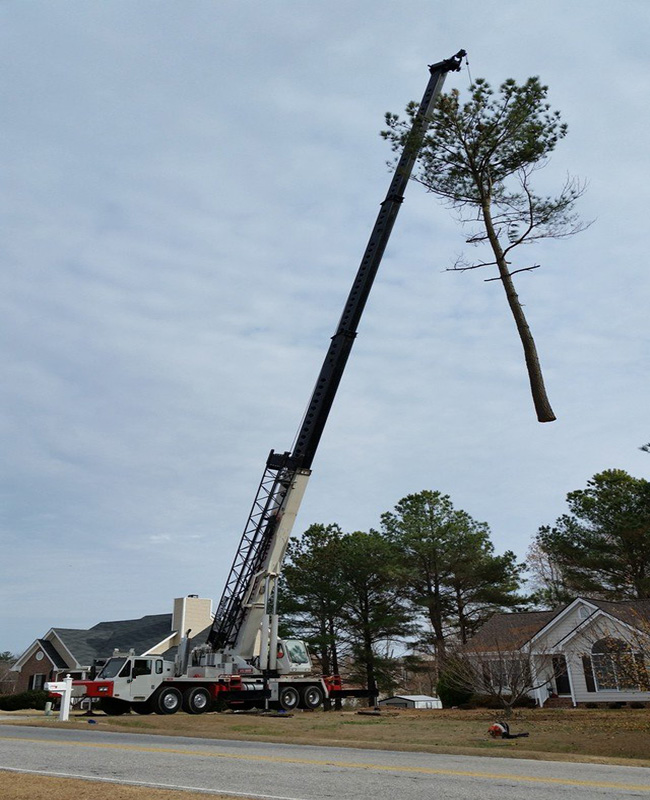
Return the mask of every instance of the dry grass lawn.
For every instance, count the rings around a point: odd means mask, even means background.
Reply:
[[[216,800],[247,800],[241,796],[217,795],[202,793],[173,791],[107,783],[54,777],[44,777],[28,774],[20,774],[0,771],[0,797],[4,800],[57,800],[112,800],[205,800],[206,796]]]

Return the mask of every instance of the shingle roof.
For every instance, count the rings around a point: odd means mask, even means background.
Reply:
[[[208,636],[212,626],[210,625],[203,630],[196,634],[196,636],[190,638],[190,649],[206,644]],[[172,660],[175,658],[178,649],[177,645],[165,651],[162,655],[165,659]]]
[[[557,609],[553,611],[538,611],[514,613],[498,613],[491,617],[468,642],[465,649],[472,651],[490,652],[515,649],[521,647],[558,614],[563,609]]]
[[[634,627],[638,628],[646,632],[650,632],[650,599],[642,600],[634,600],[622,602],[605,601],[588,598],[590,602],[607,613]]]
[[[570,604],[568,604],[551,611],[538,611],[518,613],[499,613],[490,618],[485,624],[465,646],[466,650],[478,652],[490,652],[520,648]],[[617,602],[599,600],[587,597],[583,598],[603,611],[632,626],[650,634],[650,600],[636,600]]]
[[[64,669],[69,666],[49,640],[39,639],[38,643],[41,648],[47,655],[56,669]]]
[[[115,649],[126,650],[133,648],[137,654],[144,653],[171,635],[171,614],[147,615],[139,619],[119,621],[101,622],[87,630],[57,628],[53,629],[80,665],[89,667],[96,659],[110,657]]]

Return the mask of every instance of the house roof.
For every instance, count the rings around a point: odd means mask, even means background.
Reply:
[[[477,652],[490,652],[520,648],[578,600],[585,601],[591,605],[631,626],[650,633],[650,600],[636,600],[616,602],[580,597],[556,610],[494,614],[467,644],[465,650]]]
[[[650,599],[621,602],[603,601],[589,598],[589,602],[595,605],[603,611],[619,619],[630,626],[638,628],[646,632],[650,632]]]
[[[161,614],[159,615],[148,615],[132,620],[101,622],[87,630],[60,628],[53,628],[55,633],[75,658],[78,664],[85,666],[91,666],[94,660],[111,656],[114,649],[126,650],[133,648],[137,654],[144,653],[170,636],[172,614]]]
[[[55,668],[60,669],[65,669],[68,665],[49,640],[44,639],[40,639],[36,641],[40,647],[50,660]]]
[[[499,613],[492,616],[467,643],[466,649],[471,651],[490,652],[521,647],[535,635],[538,631],[552,620],[562,609],[551,611],[539,611],[512,613]]]
[[[170,644],[175,641],[178,632],[172,628],[172,624],[182,625],[188,602],[197,596],[191,594],[186,598],[175,598],[174,603],[174,614],[146,615],[136,619],[103,621],[88,629],[57,627],[50,628],[45,635],[34,641],[15,662],[14,669],[19,672],[40,647],[57,670],[90,668],[94,661],[110,657],[115,650],[126,651],[133,649],[138,656],[154,652],[159,653],[168,648],[163,655],[174,654],[177,648],[170,648]],[[196,606],[204,620],[210,619],[211,600],[197,598]],[[206,642],[210,626],[192,638],[192,646],[202,645]],[[179,603],[181,613],[176,619]]]
[[[208,636],[212,628],[211,624],[191,638],[190,636],[190,649],[201,646],[206,644]],[[178,650],[178,646],[174,646],[166,650],[162,654],[165,659],[171,660],[175,658]]]

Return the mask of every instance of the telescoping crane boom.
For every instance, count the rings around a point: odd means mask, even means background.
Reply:
[[[262,667],[274,668],[277,616],[269,614],[269,603],[276,590],[276,584],[289,538],[311,471],[311,466],[357,332],[357,328],[400,207],[406,187],[427,130],[430,113],[441,91],[447,72],[459,70],[465,51],[461,50],[454,56],[430,66],[430,78],[413,124],[409,145],[401,155],[371,234],[337,328],[328,350],[292,450],[281,453],[271,451],[215,616],[207,644],[215,651],[229,650],[250,659],[261,625],[263,633],[261,652]]]
[[[181,708],[196,715],[217,705],[238,708],[274,706],[289,710],[298,706],[314,709],[325,701],[346,696],[369,696],[373,691],[343,687],[339,676],[313,676],[309,655],[303,641],[278,639],[277,583],[291,531],[302,500],[316,451],[357,333],[358,326],[429,123],[429,116],[449,71],[458,71],[465,52],[461,50],[455,55],[431,66],[428,84],[413,124],[409,141],[398,162],[336,330],[331,342],[292,449],[281,453],[271,451],[205,645],[190,650],[189,630],[183,639],[173,662],[155,654],[115,653],[92,680],[73,681],[75,694],[97,700],[106,714],[122,714],[126,712],[172,714]]]

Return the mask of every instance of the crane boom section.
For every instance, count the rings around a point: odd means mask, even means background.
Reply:
[[[257,494],[208,637],[208,643],[213,650],[232,649],[245,658],[250,658],[254,639],[263,613],[261,593],[265,584],[265,576],[276,575],[279,570],[317,448],[357,333],[357,328],[403,199],[404,192],[423,142],[429,123],[429,117],[449,71],[458,71],[465,51],[461,50],[455,56],[430,66],[430,77],[411,130],[409,140],[396,166],[386,197],[383,201],[336,331],[332,339],[296,438],[293,450],[280,455],[271,450]]]
[[[409,135],[409,144],[404,149],[396,166],[386,197],[383,201],[336,331],[333,337],[300,428],[292,454],[303,467],[310,468],[331,408],[357,332],[357,328],[394,225],[404,194],[428,127],[430,114],[441,91],[447,72],[451,70],[457,71],[465,52],[460,50],[454,57],[430,66],[430,78]]]

